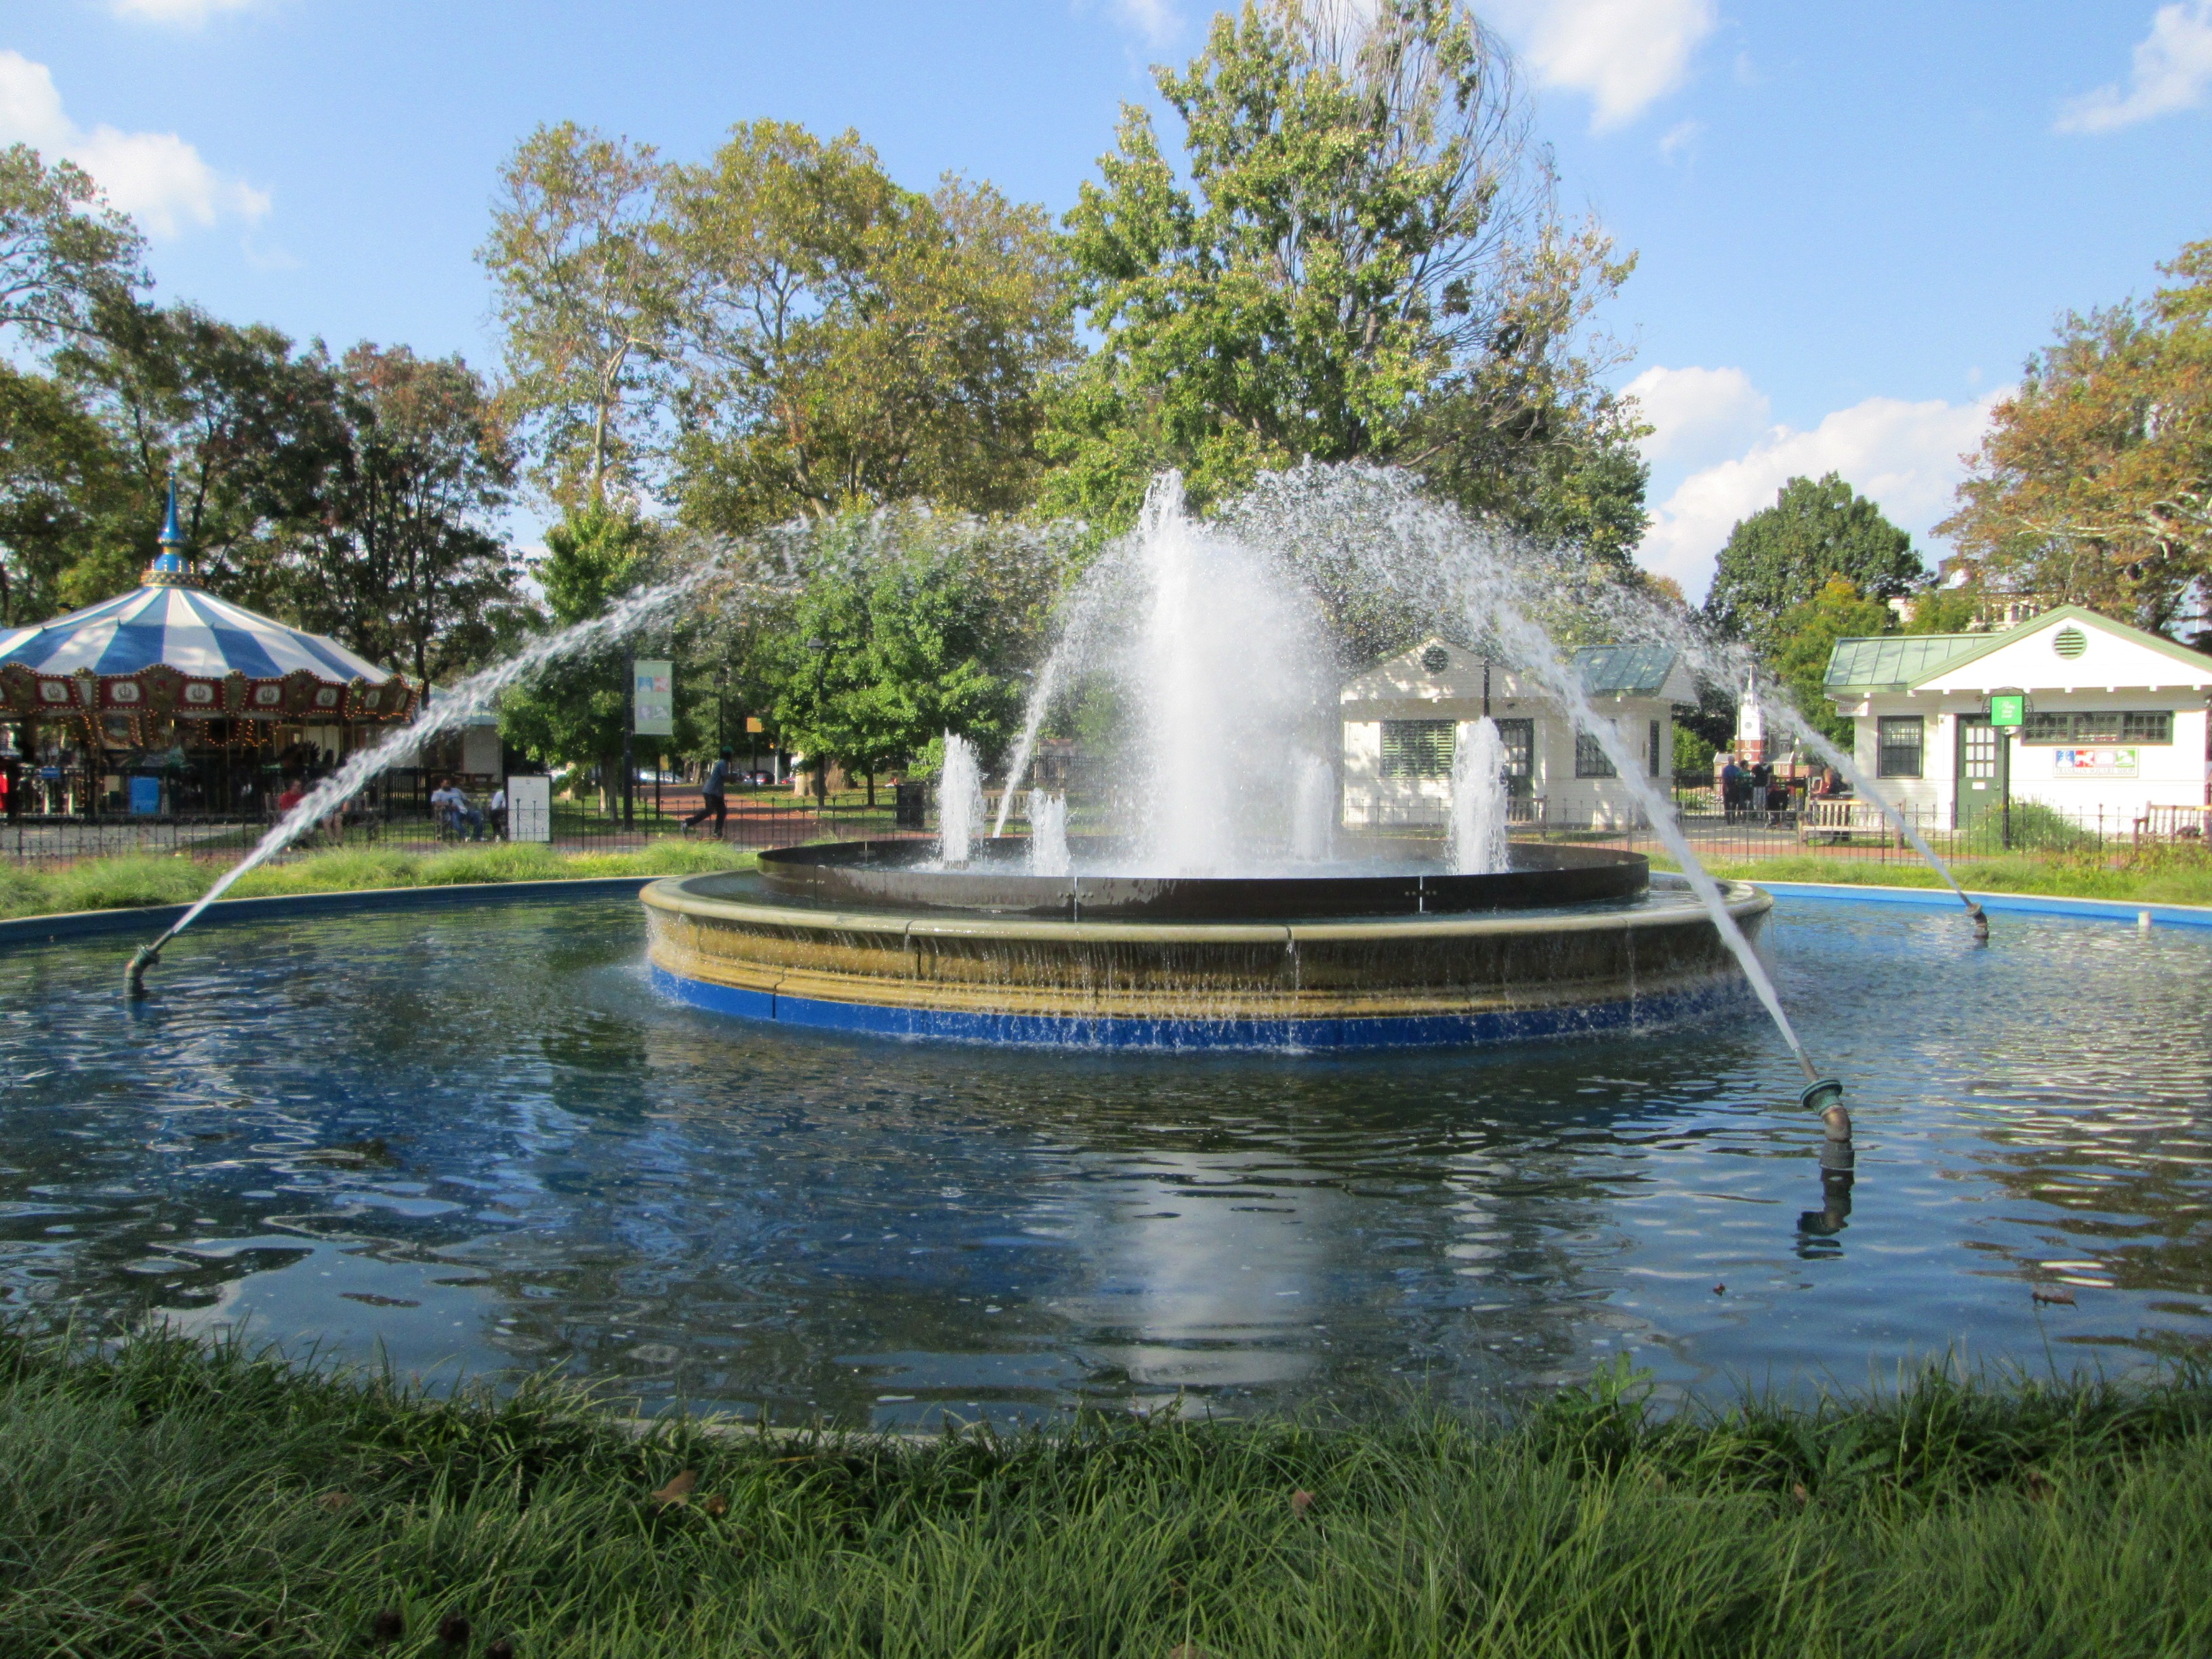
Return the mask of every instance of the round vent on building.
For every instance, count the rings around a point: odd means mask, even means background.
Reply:
[[[2053,649],[2061,658],[2069,660],[2080,658],[2086,650],[2087,641],[2086,635],[2079,627],[2069,625],[2057,631],[2052,638]]]
[[[1448,652],[1441,646],[1432,645],[1423,653],[1420,660],[1425,671],[1431,674],[1443,673],[1449,665],[1450,659]]]

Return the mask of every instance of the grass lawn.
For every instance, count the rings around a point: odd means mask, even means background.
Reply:
[[[1378,1423],[1087,1421],[1051,1436],[887,1441],[714,1433],[695,1420],[665,1423],[641,1437],[560,1385],[438,1404],[375,1379],[304,1374],[270,1359],[153,1334],[97,1350],[0,1332],[0,1652],[29,1655],[721,1656],[787,1659],[869,1656],[2184,1656],[2212,1652],[2212,1380],[2182,1371],[2142,1387],[1970,1386],[1928,1376],[1893,1399],[1791,1410],[1754,1401],[1724,1413],[1648,1418],[1624,1367],[1507,1421],[1413,1416]]]
[[[740,867],[750,864],[755,854],[707,842],[669,839],[635,851],[564,854],[536,843],[489,843],[420,854],[337,849],[255,870],[240,881],[230,895],[238,897],[382,888],[638,875],[684,874]],[[201,896],[222,873],[222,866],[179,856],[139,856],[89,860],[55,868],[0,865],[0,917],[191,902]]]

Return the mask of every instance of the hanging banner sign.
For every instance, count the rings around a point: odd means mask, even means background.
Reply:
[[[2061,777],[2107,776],[2112,777],[2133,777],[2138,775],[2139,750],[2133,747],[2118,748],[2054,749],[2054,775]]]
[[[1996,694],[1990,698],[1990,716],[1991,726],[2001,728],[2016,728],[2024,726],[2027,698],[2021,694]]]
[[[640,735],[671,736],[674,735],[673,665],[671,660],[638,659],[634,661],[633,704],[635,732]]]

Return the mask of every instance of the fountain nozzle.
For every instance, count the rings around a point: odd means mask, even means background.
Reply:
[[[125,972],[126,994],[134,999],[142,998],[147,994],[144,984],[144,976],[147,969],[160,960],[160,946],[158,943],[140,946],[130,961]]]
[[[1990,925],[1983,908],[1978,902],[1968,900],[1966,908],[1971,919],[1975,938],[1978,942],[1986,943],[1990,936]]]
[[[1840,1103],[1844,1088],[1840,1079],[1829,1078],[1814,1079],[1801,1092],[1801,1103],[1809,1110],[1822,1111]]]

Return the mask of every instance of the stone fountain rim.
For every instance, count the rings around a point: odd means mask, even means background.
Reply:
[[[1262,922],[1127,920],[1076,921],[1021,915],[853,908],[818,908],[716,896],[690,890],[694,884],[720,880],[736,871],[661,878],[642,890],[644,904],[665,913],[698,919],[817,932],[954,939],[1000,938],[1040,943],[1251,944],[1455,939],[1526,933],[1580,933],[1635,927],[1711,926],[1711,917],[1700,903],[1652,908],[1430,914]],[[1729,913],[1740,921],[1771,911],[1773,897],[1752,882],[1717,881]],[[1686,880],[1662,873],[1652,879],[1667,891],[1689,892]]]

